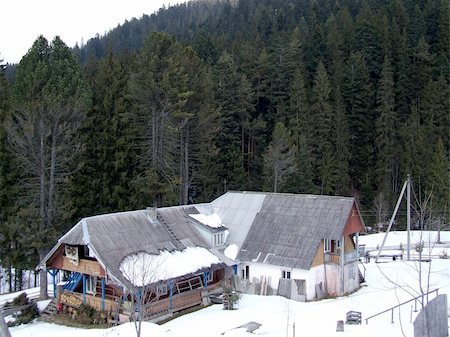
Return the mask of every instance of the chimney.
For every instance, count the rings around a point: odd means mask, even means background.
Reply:
[[[157,220],[157,208],[155,207],[148,207],[146,208],[147,214],[151,222],[156,222]]]

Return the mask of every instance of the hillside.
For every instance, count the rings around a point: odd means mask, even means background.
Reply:
[[[3,267],[35,268],[38,252],[42,258],[58,237],[80,219],[91,215],[158,206],[208,202],[229,190],[267,191],[356,196],[367,225],[383,223],[388,219],[407,175],[411,175],[413,183],[413,225],[427,229],[448,228],[449,220],[449,94],[449,2],[444,0],[342,0],[244,0],[240,1],[198,1],[177,5],[125,23],[104,36],[90,39],[85,46],[71,50],[60,40],[37,39],[17,68],[14,83],[6,81],[5,65],[0,67],[0,261]],[[397,230],[404,227],[404,216],[398,216]]]

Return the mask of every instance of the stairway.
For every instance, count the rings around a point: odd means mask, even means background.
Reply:
[[[57,313],[57,307],[56,300],[57,299],[53,298],[46,307],[41,313],[41,316],[47,317],[52,316]]]

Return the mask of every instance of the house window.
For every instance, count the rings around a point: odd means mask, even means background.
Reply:
[[[341,240],[338,240],[324,239],[324,253],[332,253],[336,254],[340,252],[341,246]]]
[[[213,235],[213,245],[216,246],[223,245],[224,243],[224,233],[217,233]]]
[[[162,283],[164,284],[158,284],[156,288],[156,292],[157,296],[166,295],[168,292],[168,288],[166,283]]]
[[[94,294],[95,296],[96,291],[97,281],[97,277],[88,275],[86,277],[86,293]]]
[[[243,268],[242,271],[242,279],[247,279],[248,281],[249,277],[249,266],[245,266],[244,270]]]
[[[282,278],[285,279],[291,279],[291,272],[289,271],[282,270]]]
[[[215,272],[211,271],[208,273],[208,283],[211,283],[213,280],[213,273]]]
[[[331,252],[331,240],[329,239],[324,239],[324,253],[328,253]]]

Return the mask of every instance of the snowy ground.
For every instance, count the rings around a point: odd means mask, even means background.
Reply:
[[[391,313],[389,312],[369,320],[368,326],[364,319],[383,310],[396,305],[417,295],[420,287],[419,280],[419,269],[422,268],[423,276],[428,276],[428,270],[430,266],[430,277],[429,290],[439,288],[439,293],[450,295],[450,259],[439,259],[438,254],[447,248],[450,256],[450,233],[446,232],[440,239],[446,243],[432,248],[432,261],[419,263],[385,259],[383,263],[371,263],[365,264],[366,285],[350,296],[307,303],[300,303],[276,296],[243,295],[237,311],[223,311],[220,305],[215,305],[178,318],[160,326],[148,322],[143,325],[143,336],[179,337],[186,336],[205,337],[226,336],[235,337],[260,335],[273,337],[277,336],[292,336],[293,325],[295,322],[296,336],[386,336],[390,337],[413,336],[413,327],[411,323],[418,313],[414,311],[414,302],[394,311],[394,324],[391,324]],[[38,322],[10,329],[13,337],[51,337],[56,336],[93,337],[127,337],[135,335],[132,323],[111,329],[78,329]],[[336,320],[345,320],[345,313],[351,310],[362,311],[363,325],[345,325],[345,332],[336,332]],[[386,246],[390,249],[398,249],[399,243],[406,244],[406,233],[396,232],[393,236],[389,236]],[[361,242],[374,249],[382,241],[382,235],[375,234],[359,238]],[[251,334],[237,327],[251,321],[257,322],[263,325]],[[12,295],[1,295],[0,302],[6,297]],[[425,280],[421,287],[428,288]]]

